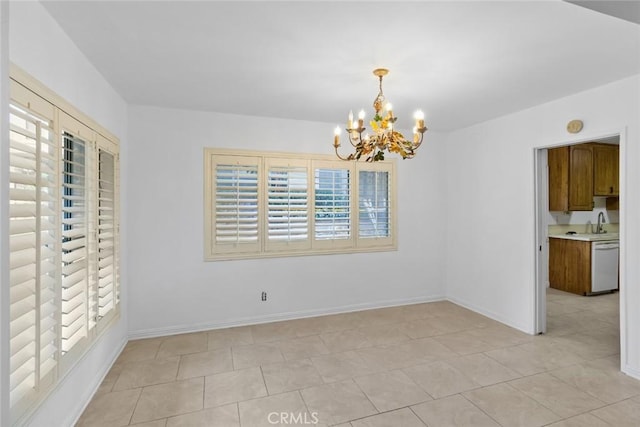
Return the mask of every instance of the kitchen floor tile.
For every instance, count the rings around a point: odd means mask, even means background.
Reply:
[[[523,427],[534,427],[546,425],[562,418],[516,389],[506,384],[497,384],[480,389],[464,392],[463,395],[492,418],[504,426]]]
[[[136,389],[120,391],[102,394],[94,398],[87,407],[76,425],[79,427],[109,427],[124,426],[128,425],[130,421],[140,395],[142,389]]]
[[[310,359],[301,359],[282,363],[263,365],[262,370],[268,393],[271,395],[289,391],[296,390],[324,383],[316,368]]]
[[[124,364],[117,380],[113,388],[114,391],[136,388],[175,381],[176,379],[180,358],[178,357],[172,357],[172,358],[149,360],[128,363]]]
[[[409,408],[405,408],[356,420],[351,422],[351,427],[425,427],[425,425]]]
[[[260,368],[255,367],[247,369],[217,374],[205,377],[204,402],[204,407],[208,408],[255,398],[262,397],[267,395],[267,391]]]
[[[309,412],[298,391],[291,392],[245,401],[239,403],[240,422],[242,427],[271,427],[275,425],[290,426],[313,425],[314,419]]]
[[[485,386],[514,379],[522,376],[514,371],[504,366],[483,354],[473,354],[456,358],[448,359],[447,363],[457,369],[473,381],[478,384]]]
[[[455,368],[443,361],[439,361],[433,363],[406,368],[402,370],[415,382],[435,399],[455,394],[480,387],[480,385],[466,376],[459,370]]]
[[[284,359],[277,344],[275,343],[263,343],[261,344],[257,344],[237,346],[233,346],[232,349],[233,363],[234,369],[242,369],[252,367],[256,367],[265,364],[283,362]]]
[[[427,426],[444,427],[500,427],[497,423],[481,410],[461,395],[457,394],[455,395],[412,406],[411,409],[425,422]]]
[[[203,406],[204,378],[201,377],[164,384],[150,386],[143,389],[132,417],[132,423],[137,423],[159,419],[201,410]]]
[[[364,417],[377,413],[376,409],[359,388],[352,380],[342,382],[329,384],[308,388],[301,391],[303,398],[310,413],[317,413],[320,422],[331,425]]]
[[[356,383],[374,405],[379,412],[385,412],[433,399],[417,385],[402,371],[398,370],[387,372],[354,378]]]
[[[233,370],[233,365],[231,353],[231,349],[227,348],[205,352],[189,354],[181,356],[177,379],[182,379],[209,375]]]
[[[163,340],[158,350],[156,357],[157,359],[166,358],[178,355],[203,352],[208,350],[207,343],[207,332],[198,332],[196,333],[192,333],[169,336]]]
[[[168,418],[166,427],[240,427],[237,403],[224,406],[217,407]]]
[[[635,427],[640,426],[640,403],[634,399],[629,399],[592,411],[591,414],[616,427]]]
[[[224,348],[228,348],[233,346],[254,344],[252,332],[250,326],[244,326],[242,327],[236,327],[224,329],[219,329],[208,331],[207,336],[208,346],[208,350],[211,350]]]

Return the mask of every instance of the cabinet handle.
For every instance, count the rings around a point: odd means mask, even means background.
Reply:
[[[610,194],[614,193],[613,192],[613,187],[610,187]]]

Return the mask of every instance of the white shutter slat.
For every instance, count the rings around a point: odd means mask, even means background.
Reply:
[[[267,172],[267,230],[268,240],[280,242],[306,242],[308,238],[309,215],[308,198],[308,166],[269,164]]]

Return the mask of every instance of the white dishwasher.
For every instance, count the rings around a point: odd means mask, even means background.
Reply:
[[[614,290],[618,288],[619,252],[619,241],[594,241],[592,244],[592,264],[591,268],[592,282],[592,293],[604,292]]]

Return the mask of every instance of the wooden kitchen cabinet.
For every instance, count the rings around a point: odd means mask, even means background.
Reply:
[[[556,289],[581,295],[588,295],[591,291],[591,242],[549,237],[549,277],[550,287]]]
[[[548,149],[549,185],[549,211],[591,211],[593,207],[593,170],[594,166],[593,159],[593,150],[590,144],[581,144],[571,146]]]
[[[606,144],[593,144],[594,180],[594,196],[619,196],[619,146]]]

